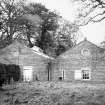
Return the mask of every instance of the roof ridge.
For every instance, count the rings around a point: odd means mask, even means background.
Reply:
[[[77,46],[84,42],[86,42],[90,43],[95,46],[101,50],[105,50],[105,49],[98,46],[90,41],[88,41],[85,37],[85,39],[77,44],[71,48],[70,48],[63,53],[58,56],[57,58],[61,56],[68,51],[70,51]]]
[[[103,49],[105,48],[102,48],[99,46],[86,39],[84,39],[84,40],[75,45],[73,48],[79,45],[84,42],[88,42],[97,47],[98,48],[105,50]]]

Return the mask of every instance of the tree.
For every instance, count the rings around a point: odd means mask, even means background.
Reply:
[[[1,18],[2,12],[0,10],[0,19],[1,21]],[[2,23],[0,20],[0,31],[1,29]]]
[[[78,21],[77,22],[79,26],[83,26],[88,24],[89,23],[93,23],[100,22],[105,20],[105,0],[72,0],[78,2],[79,2],[81,6],[80,7],[82,8],[79,8]],[[99,44],[101,44],[101,47],[105,48],[105,41],[103,41]]]
[[[100,44],[100,46],[101,48],[105,49],[105,41],[102,41]]]
[[[37,31],[36,35],[35,33],[34,36],[30,35],[29,36],[34,38],[34,37],[36,38],[36,42],[35,44],[43,50],[44,50],[44,51],[46,54],[49,48],[53,44],[53,40],[51,35],[55,35],[54,34],[50,34],[50,33],[54,33],[56,30],[58,26],[57,22],[58,16],[57,14],[47,9],[44,5],[37,3],[36,4],[32,3],[30,4],[29,5],[24,7],[24,10],[26,10],[28,14],[34,15],[38,15],[42,20],[42,22],[37,28],[35,24],[35,26]],[[35,37],[36,36],[38,37]]]
[[[69,21],[62,19],[61,19],[59,27],[57,31],[55,40],[56,40],[57,45],[56,54],[59,55],[64,52],[70,48],[71,48],[76,45],[76,42],[79,34],[78,31],[79,33],[79,28],[76,24],[72,23],[69,22]]]
[[[76,41],[77,33],[79,29],[77,25],[72,23],[70,23],[62,18],[62,17],[58,15],[54,12],[48,10],[45,6],[38,3],[39,4],[35,4],[31,3],[31,4],[23,8],[28,12],[26,13],[28,13],[32,15],[36,15],[37,14],[42,20],[42,25],[41,23],[39,27],[35,27],[40,31],[37,31],[38,36],[35,38],[37,39],[35,44],[43,50],[44,52],[45,53],[51,56],[55,56],[60,54],[69,48],[70,48],[75,45]],[[31,35],[30,39],[32,37]],[[34,37],[36,36],[35,34]]]
[[[99,22],[105,19],[105,0],[72,0],[81,4],[79,4],[80,6],[79,10],[78,13],[79,11],[78,18],[78,24],[81,25],[85,25],[91,22],[96,23],[94,22]]]
[[[3,24],[0,26],[2,27],[0,31],[1,34],[0,39],[1,44],[0,44],[2,48],[6,46],[11,43],[15,39],[21,41],[21,40],[26,42],[27,46],[32,47],[35,45],[41,48],[44,52],[45,53],[49,55],[56,55],[56,51],[57,53],[61,46],[67,49],[66,47],[71,46],[72,46],[74,42],[75,41],[70,39],[75,39],[74,34],[72,37],[71,33],[75,34],[70,29],[70,32],[64,33],[68,30],[67,29],[73,28],[70,26],[77,28],[75,24],[67,25],[64,26],[63,28],[60,28],[60,24],[58,24],[58,19],[59,21],[60,17],[56,12],[48,10],[44,5],[37,3],[31,3],[27,5],[25,5],[23,1],[21,1],[18,3],[14,0],[2,0],[0,10],[2,10],[1,21]],[[59,35],[61,36],[61,32],[63,35],[62,39],[66,39],[64,42],[63,41],[59,41],[61,40],[61,38],[58,40],[57,39]],[[58,35],[57,32],[59,29],[59,33]],[[63,45],[65,43],[68,43],[68,46],[67,44]],[[62,52],[60,51],[59,55]],[[65,28],[64,27],[65,27],[69,27],[68,28]],[[60,43],[62,42],[64,43],[62,44]],[[62,30],[63,29],[63,32]]]
[[[21,25],[19,33],[17,36],[17,37],[19,41],[21,37],[22,40],[28,41],[28,45],[29,47],[33,47],[35,43],[32,43],[31,39],[32,37],[35,41],[37,35],[35,34],[39,32],[39,26],[41,25],[42,21],[42,19],[36,14],[34,15],[26,13],[27,14],[25,14],[18,18],[20,19],[17,20],[19,25],[20,27]]]
[[[16,0],[1,0],[0,5],[1,16],[0,17],[1,26],[0,35],[0,45],[3,45],[1,46],[0,47],[2,48],[6,46],[11,43],[12,43],[13,37],[15,37],[15,35],[19,30],[19,25],[17,24],[17,20],[16,20],[19,16],[23,15],[23,12],[21,8],[24,3],[22,2],[24,1],[21,1],[17,3]]]
[[[23,7],[26,14],[27,15],[28,15],[27,19],[26,16],[22,17],[20,20],[21,22],[21,19],[25,21],[24,23],[23,21],[23,25],[25,26],[22,31],[24,31],[28,37],[28,40],[30,44],[29,47],[33,47],[31,46],[35,45],[41,48],[44,52],[45,53],[49,55],[50,55],[52,54],[50,53],[55,51],[53,50],[55,46],[54,40],[54,36],[57,28],[58,28],[58,17],[59,17],[56,13],[51,11],[44,6],[44,5],[37,3],[32,3],[27,6],[25,6]],[[35,17],[37,17],[37,22],[35,19]],[[33,43],[31,40],[32,38],[34,41]],[[34,22],[36,21],[36,23]]]
[[[1,26],[0,35],[1,33],[0,40],[1,44],[0,45],[2,45],[1,48],[5,47],[6,46],[11,43],[15,39],[28,41],[29,42],[29,46],[32,47],[32,44],[30,40],[30,36],[32,36],[29,34],[34,34],[36,30],[34,29],[36,29],[35,25],[36,27],[39,23],[39,19],[38,15],[34,14],[35,15],[29,14],[25,9],[24,10],[25,6],[24,0],[20,0],[19,2],[16,2],[16,0],[2,0],[0,4],[1,16],[0,22],[2,23]],[[37,22],[37,25],[36,24]]]

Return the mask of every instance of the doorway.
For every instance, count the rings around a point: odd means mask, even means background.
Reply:
[[[24,66],[23,71],[23,81],[27,81],[28,82],[33,80],[33,67],[31,66]]]

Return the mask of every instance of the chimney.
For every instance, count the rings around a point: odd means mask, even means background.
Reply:
[[[85,36],[84,41],[87,41],[87,37],[86,38]]]

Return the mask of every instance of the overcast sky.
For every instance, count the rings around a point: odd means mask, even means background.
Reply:
[[[76,8],[77,6],[72,4],[70,1],[71,0],[29,0],[30,2],[33,1],[35,2],[39,2],[45,5],[48,9],[55,10],[62,16],[66,19],[71,21],[75,20],[76,13],[77,15]],[[91,24],[81,27],[81,30],[80,30],[82,33],[83,34],[81,39],[82,41],[83,37],[87,37],[88,40],[96,44],[98,44],[104,40],[105,40],[105,21],[103,22],[92,24]]]

